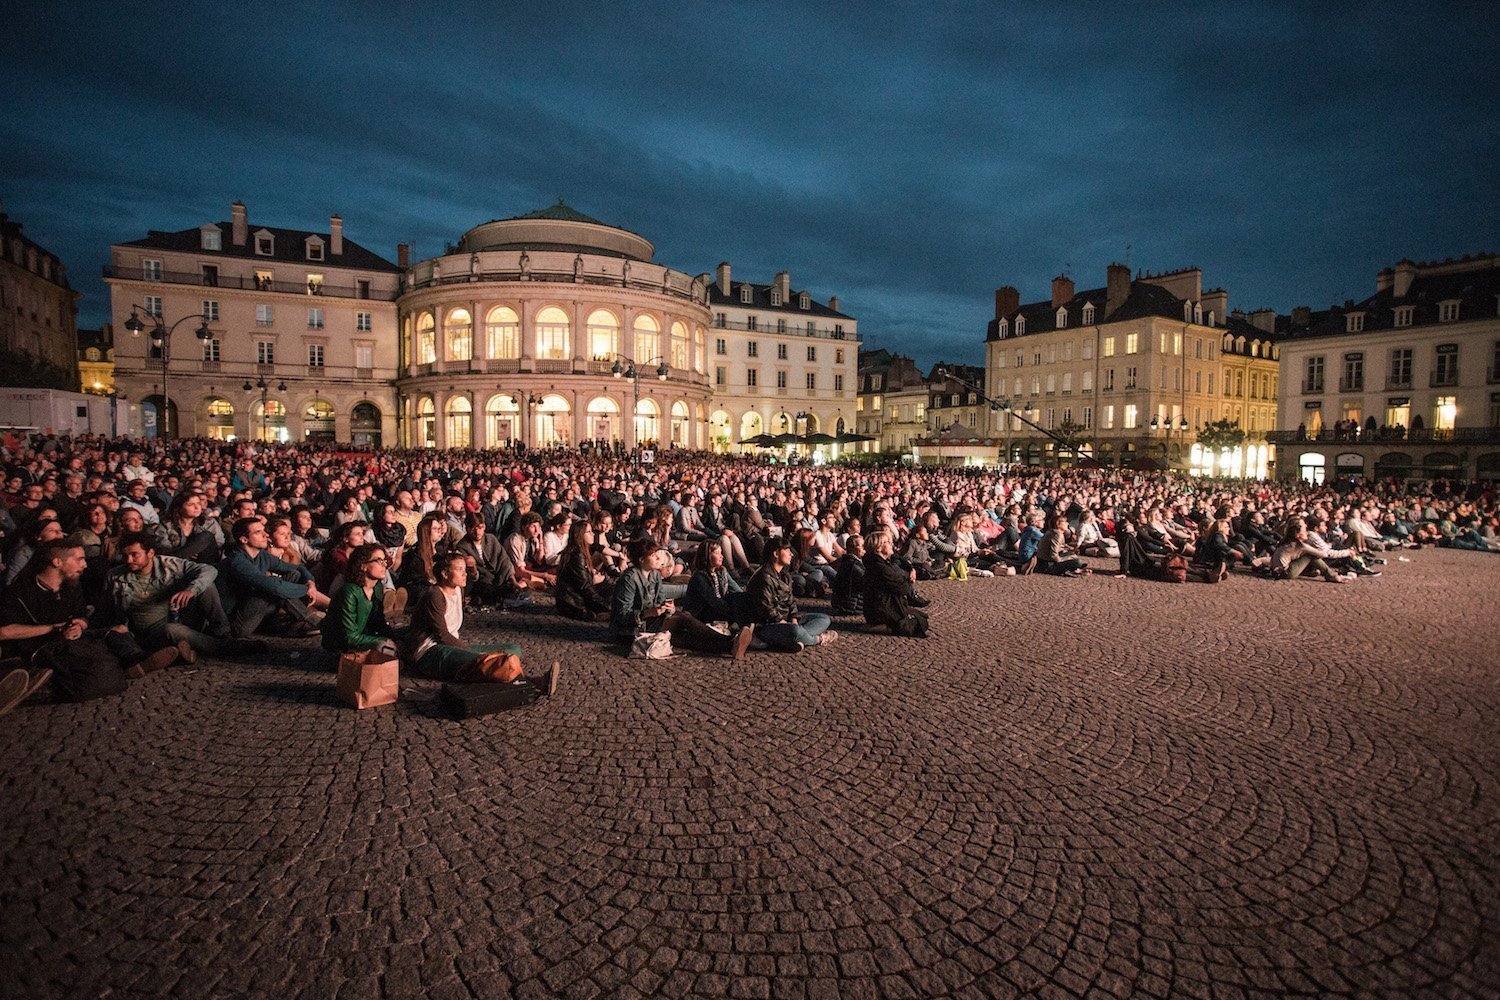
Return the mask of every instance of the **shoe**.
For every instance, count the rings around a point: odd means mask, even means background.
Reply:
[[[927,607],[931,604],[931,600],[918,595],[914,595],[908,599],[909,606],[919,608]]]
[[[822,633],[818,636],[817,645],[822,646],[833,642],[837,640],[839,636],[838,632],[830,629]]]
[[[30,674],[28,686],[22,698],[23,702],[29,699],[39,691],[51,678],[53,674],[52,668],[42,668]]]
[[[1017,569],[1013,566],[1006,566],[1004,570],[1004,575],[1011,577],[1017,575]]]
[[[1379,577],[1382,575],[1381,571],[1376,570],[1364,569],[1359,575],[1370,577]]]
[[[313,622],[309,621],[297,624],[287,632],[287,637],[292,638],[305,638],[319,636],[321,633],[320,622]]]
[[[733,638],[731,654],[734,660],[743,660],[755,636],[755,629],[751,626],[742,626]]]
[[[1387,564],[1387,560],[1385,558],[1375,557],[1371,557],[1366,561],[1372,564],[1381,565]]]
[[[175,645],[152,653],[126,670],[126,675],[130,680],[139,679],[149,674],[159,671],[176,663],[178,659],[178,651]]]
[[[0,680],[0,715],[4,715],[24,700],[30,688],[30,678],[28,672],[20,667],[6,673]]]
[[[546,677],[545,693],[549,699],[555,696],[557,689],[560,676],[560,661],[552,661]]]
[[[197,658],[196,651],[186,640],[182,640],[175,644],[179,662],[183,664],[195,664]]]

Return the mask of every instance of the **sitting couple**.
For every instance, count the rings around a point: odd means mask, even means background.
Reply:
[[[347,582],[334,596],[322,627],[322,647],[336,657],[345,653],[377,650],[400,658],[404,667],[423,677],[442,681],[532,684],[550,696],[556,689],[560,667],[555,661],[546,675],[528,680],[520,668],[520,648],[511,643],[499,647],[471,646],[460,637],[463,620],[463,593],[469,577],[466,555],[454,550],[441,555],[435,566],[438,581],[420,596],[406,631],[395,630],[387,623],[383,609],[388,563],[387,551],[380,545],[363,545],[350,554]]]

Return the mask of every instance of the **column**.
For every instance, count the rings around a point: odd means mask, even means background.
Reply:
[[[575,299],[571,304],[572,328],[573,334],[571,347],[572,360],[571,365],[573,373],[581,373],[587,371],[587,361],[591,355],[584,323],[583,305]]]
[[[478,301],[471,300],[469,304],[471,319],[471,368],[473,361],[479,361],[487,357],[487,349],[480,314]]]
[[[519,325],[520,351],[519,368],[520,372],[535,372],[535,334],[534,325],[536,306],[530,298],[523,298],[519,304]]]
[[[434,440],[436,449],[443,449],[447,447],[446,434],[446,409],[449,393],[445,390],[439,391],[435,389],[432,393],[435,408],[434,421]]]

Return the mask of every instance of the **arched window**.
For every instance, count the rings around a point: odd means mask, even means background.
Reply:
[[[673,322],[671,329],[671,340],[670,367],[677,370],[685,371],[689,369],[689,344],[687,327],[682,322]]]
[[[409,315],[402,319],[398,348],[398,363],[400,367],[405,368],[411,364],[412,350],[411,338],[412,328],[412,321]]]
[[[369,402],[360,402],[352,408],[350,425],[351,437],[354,444],[369,447],[379,447],[381,443],[381,433],[382,413],[378,407]]]
[[[504,394],[495,394],[490,397],[485,407],[486,429],[486,439],[490,447],[509,447],[518,435],[520,412],[515,400],[512,396]]]
[[[335,410],[331,403],[321,400],[313,400],[305,408],[303,414],[303,431],[305,440],[332,442],[335,438]]]
[[[619,321],[613,313],[604,309],[592,311],[587,320],[588,349],[590,357],[597,361],[608,361],[619,352]]]
[[[519,318],[514,310],[505,306],[497,306],[489,311],[486,320],[487,357],[495,359],[517,359],[521,356],[520,329]]]
[[[635,444],[639,445],[658,441],[660,437],[660,410],[656,402],[648,398],[643,398],[636,405],[634,421]]]
[[[760,414],[752,411],[745,414],[741,420],[740,435],[740,442],[760,435],[763,431],[763,424]]]
[[[278,400],[270,399],[265,402],[263,410],[258,401],[252,411],[252,415],[259,419],[259,426],[253,428],[260,440],[267,442],[286,442],[289,438],[286,422],[287,412],[285,405]]]
[[[235,407],[227,400],[217,397],[209,400],[207,407],[207,436],[212,439],[228,441],[236,438],[234,423]]]
[[[567,315],[562,309],[555,307],[546,307],[538,312],[536,322],[536,330],[537,358],[548,360],[567,360],[570,356],[570,322]]]
[[[449,399],[446,406],[446,447],[464,449],[472,446],[472,405],[466,395],[458,395]]]
[[[446,341],[447,359],[461,361],[471,360],[473,353],[472,318],[468,310],[459,308],[449,311],[444,322]]]
[[[417,447],[432,448],[436,446],[435,433],[436,414],[434,400],[430,397],[423,397],[418,404],[417,439],[414,443]]]
[[[536,442],[540,448],[566,446],[571,443],[571,408],[564,397],[556,395],[546,395],[537,408],[537,429]]]
[[[694,342],[694,370],[700,374],[706,373],[706,338],[705,329],[700,325],[695,327]]]
[[[425,312],[419,315],[417,322],[417,364],[431,364],[435,362],[435,322],[433,314],[429,312]]]
[[[652,316],[643,314],[636,317],[633,324],[634,347],[632,355],[639,366],[649,364],[661,354],[660,326]]]
[[[672,404],[670,430],[672,443],[679,448],[687,448],[689,444],[689,410],[687,404],[681,400]]]
[[[620,440],[620,408],[614,400],[607,397],[597,397],[589,402],[586,409],[587,416],[586,433],[593,440],[603,442],[616,442]]]

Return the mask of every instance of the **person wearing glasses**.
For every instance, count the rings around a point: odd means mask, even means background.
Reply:
[[[349,557],[345,582],[333,597],[328,611],[323,620],[321,646],[335,657],[348,653],[379,649],[394,657],[397,651],[395,631],[387,623],[384,611],[384,600],[389,559],[383,545],[367,544],[354,549]]]

